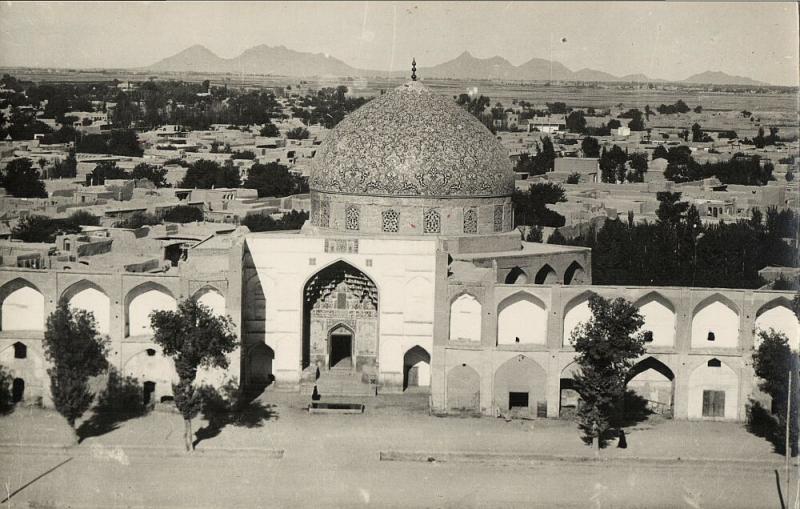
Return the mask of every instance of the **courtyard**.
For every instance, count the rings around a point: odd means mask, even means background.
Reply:
[[[7,507],[351,507],[355,506],[406,507],[780,507],[776,478],[784,485],[782,459],[766,441],[750,434],[739,423],[675,421],[654,417],[626,429],[628,447],[620,450],[612,443],[595,462],[590,448],[582,444],[574,422],[558,420],[512,420],[466,417],[436,417],[427,414],[428,395],[424,393],[368,398],[364,415],[315,415],[306,410],[308,400],[295,394],[266,392],[257,401],[259,420],[213,426],[199,417],[193,423],[198,440],[195,454],[182,453],[182,421],[178,414],[164,410],[119,423],[117,429],[87,437],[78,445],[71,445],[71,432],[58,413],[34,408],[21,408],[0,419],[0,473]]]

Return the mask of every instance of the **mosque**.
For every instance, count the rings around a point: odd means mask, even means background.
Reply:
[[[758,328],[784,331],[797,350],[799,325],[791,309],[791,294],[776,291],[670,287],[592,286],[590,249],[525,242],[514,225],[511,199],[515,177],[506,151],[482,124],[446,96],[436,95],[413,76],[411,81],[370,101],[338,124],[319,147],[310,179],[311,218],[300,231],[247,234],[206,257],[189,258],[178,275],[87,273],[0,268],[0,362],[46,401],[46,384],[40,344],[44,320],[62,294],[104,318],[104,329],[111,339],[114,364],[148,384],[154,397],[169,398],[172,367],[152,342],[147,317],[152,309],[172,308],[178,298],[195,297],[233,318],[241,343],[228,374],[245,386],[323,395],[362,398],[377,394],[429,391],[433,413],[557,417],[574,412],[578,400],[571,381],[576,368],[569,338],[575,326],[589,318],[589,296],[623,297],[641,307],[648,350],[633,370],[629,384],[655,412],[674,418],[744,420],[747,398],[758,395],[750,358]]]

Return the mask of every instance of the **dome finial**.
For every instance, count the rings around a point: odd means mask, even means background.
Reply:
[[[411,77],[412,81],[416,81],[417,78],[416,73],[416,64],[415,59],[416,58],[412,57],[412,73]]]

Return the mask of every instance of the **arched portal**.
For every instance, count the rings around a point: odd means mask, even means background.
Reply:
[[[739,378],[734,370],[718,359],[712,358],[696,367],[689,376],[689,394],[688,419],[736,420],[738,413]]]
[[[16,279],[5,284],[0,290],[0,330],[8,331],[15,330],[26,330],[39,331],[44,329],[44,296],[34,285],[22,279]]]
[[[643,331],[651,333],[647,336],[649,345],[654,346],[670,347],[674,345],[675,340],[676,322],[676,316],[674,308],[670,302],[658,293],[652,292],[641,299],[636,303],[644,320]]]
[[[534,280],[535,284],[544,284],[549,285],[558,283],[558,278],[557,274],[553,268],[549,264],[545,264],[537,273]]]
[[[403,367],[403,389],[405,390],[411,387],[428,387],[430,384],[430,354],[423,348],[417,345],[407,351],[404,356]]]
[[[474,296],[467,293],[463,293],[452,301],[450,308],[450,328],[449,339],[452,341],[464,341],[479,342],[481,337],[481,304]]]
[[[446,380],[447,388],[446,393],[447,405],[448,411],[465,412],[476,413],[480,411],[480,376],[473,368],[465,364],[453,368],[448,372]]]
[[[569,302],[565,308],[563,326],[562,346],[566,347],[571,346],[571,339],[573,331],[580,325],[589,322],[592,318],[592,313],[589,304],[589,297],[593,294],[590,292],[585,292]]]
[[[577,261],[573,261],[568,267],[564,274],[564,284],[569,285],[579,285],[588,283],[588,279],[585,272],[583,268]]]
[[[503,363],[496,371],[494,382],[494,403],[499,410],[504,413],[511,411],[515,414],[529,416],[541,416],[546,417],[547,413],[546,396],[546,374],[544,369],[536,362],[528,357],[520,354]]]
[[[71,308],[83,310],[93,314],[95,319],[98,332],[102,334],[108,334],[110,329],[110,300],[107,294],[97,285],[89,281],[84,280],[71,286],[64,292],[63,297],[68,299],[69,304]]]
[[[149,335],[153,333],[150,322],[150,314],[156,311],[163,310],[176,311],[177,303],[171,292],[163,286],[156,283],[149,282],[138,286],[129,292],[126,298],[126,336],[136,336]]]
[[[559,397],[559,416],[565,418],[573,418],[576,414],[581,401],[580,396],[576,389],[574,378],[575,374],[580,372],[580,367],[577,362],[573,361],[563,369],[560,376]]]
[[[304,288],[304,318],[302,356],[302,369],[337,366],[348,358],[351,369],[377,375],[378,323],[378,289],[372,279],[359,269],[344,261],[338,261],[324,268],[309,279]]]
[[[247,361],[247,385],[253,388],[263,389],[273,381],[272,366],[275,357],[274,352],[271,348],[263,343],[259,343],[252,346],[248,352]]]
[[[505,279],[505,284],[528,284],[528,278],[527,273],[520,268],[515,266],[510,270]]]
[[[769,331],[770,329],[783,334],[787,337],[790,348],[795,351],[800,350],[800,325],[798,322],[797,317],[792,310],[789,303],[780,300],[773,303],[768,304],[759,310],[755,323],[756,331]],[[757,348],[761,342],[758,333],[755,338],[755,347]]]
[[[194,297],[197,302],[207,307],[217,316],[225,316],[226,312],[226,307],[225,298],[219,291],[212,287],[206,286],[195,293]]]
[[[509,344],[545,344],[547,329],[547,315],[545,307],[541,300],[526,292],[519,292],[503,300],[498,307],[498,328],[497,341],[498,345]]]
[[[674,386],[675,376],[671,369],[654,357],[648,357],[635,365],[629,373],[627,387],[642,399],[647,409],[655,413],[671,418],[673,414],[674,396]]]
[[[20,378],[14,378],[12,384],[12,403],[18,403],[24,401],[25,383],[24,379]]]
[[[739,326],[739,315],[735,304],[724,296],[717,294],[705,299],[696,307],[692,322],[691,343],[693,348],[713,347],[718,348],[734,348],[738,346]]]

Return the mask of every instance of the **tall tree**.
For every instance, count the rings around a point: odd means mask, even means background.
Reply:
[[[197,372],[200,367],[214,367],[224,369],[230,364],[227,355],[237,347],[237,339],[234,332],[231,317],[222,317],[215,315],[211,309],[191,299],[186,299],[179,303],[177,311],[154,311],[150,317],[154,334],[153,341],[162,347],[163,353],[173,359],[179,380],[178,384],[173,384],[174,401],[185,421],[185,444],[187,452],[193,450],[191,421],[200,410],[200,399],[194,385]]]
[[[580,367],[580,371],[574,378],[577,391],[583,400],[578,413],[579,425],[588,443],[590,439],[596,451],[605,443],[609,430],[616,425],[615,419],[619,414],[628,374],[636,359],[645,352],[644,335],[640,330],[644,322],[637,307],[622,298],[608,300],[594,294],[588,299],[592,316],[588,322],[580,325],[572,333],[571,340],[577,355],[576,361]]]
[[[583,153],[584,157],[599,157],[600,153],[600,147],[598,139],[588,136],[582,140],[581,145],[581,149]]]
[[[135,179],[146,179],[152,182],[157,188],[166,187],[166,178],[167,170],[156,166],[145,163],[141,163],[133,168],[131,176]]]
[[[40,173],[33,165],[30,159],[26,158],[19,158],[11,161],[6,165],[5,170],[2,176],[2,183],[8,193],[14,197],[27,198],[47,197],[48,196],[43,183],[40,179]]]
[[[45,356],[52,365],[47,371],[50,379],[50,386],[55,408],[67,421],[74,430],[75,421],[82,416],[91,405],[94,395],[89,385],[89,379],[102,373],[108,366],[106,358],[106,340],[99,335],[93,314],[84,310],[71,309],[66,298],[61,298],[56,309],[48,318],[43,343]]]

